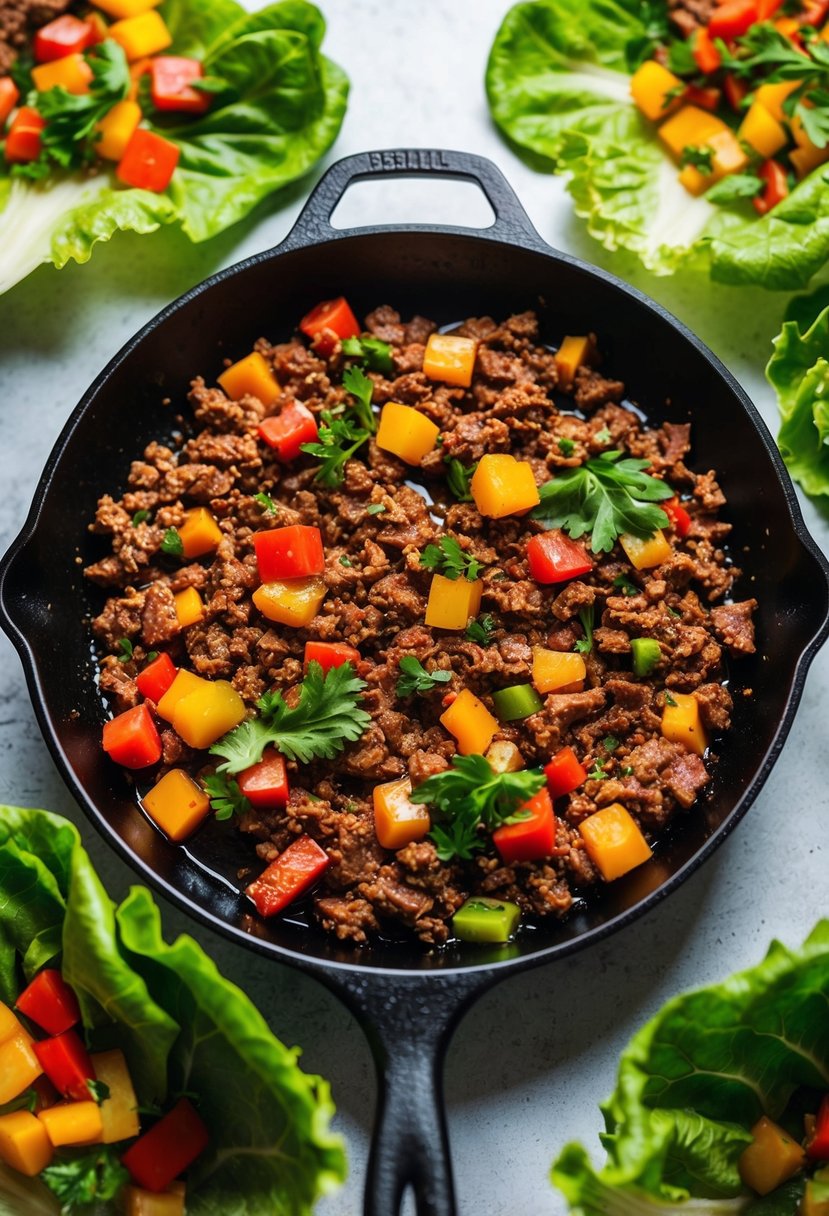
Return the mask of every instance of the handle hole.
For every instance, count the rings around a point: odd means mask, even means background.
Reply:
[[[423,179],[382,179],[352,183],[339,201],[331,217],[331,226],[336,229],[351,229],[383,224],[421,223],[460,226],[473,229],[490,228],[495,222],[495,213],[479,186],[471,182],[442,180],[434,177]]]

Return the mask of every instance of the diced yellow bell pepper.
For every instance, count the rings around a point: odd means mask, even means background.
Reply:
[[[613,803],[584,819],[578,827],[589,856],[606,881],[612,881],[650,859],[652,850],[626,808],[619,803]]]
[[[32,1048],[32,1038],[21,1027],[18,1032],[0,1045],[0,1106],[15,1099],[41,1075],[43,1070]]]
[[[665,117],[681,104],[684,82],[655,60],[646,60],[631,77],[630,89],[631,95],[637,107],[650,120],[657,121]],[[669,97],[673,90],[680,90],[675,96]]]
[[[172,36],[163,19],[158,12],[150,10],[116,22],[109,27],[108,35],[121,45],[129,62],[157,54],[171,45]]]
[[[717,180],[732,173],[741,172],[748,164],[749,158],[734,133],[729,127],[722,131],[711,135],[706,141],[706,146],[710,147],[713,153],[712,160],[715,180]]]
[[[218,382],[229,398],[237,400],[246,395],[257,397],[266,407],[274,403],[281,392],[280,387],[269,365],[260,352],[254,352],[230,366],[218,378]]]
[[[538,693],[546,694],[570,685],[582,682],[586,676],[586,664],[581,654],[570,652],[560,652],[537,646],[533,646],[532,681]]]
[[[227,732],[240,724],[244,719],[246,710],[243,701],[230,682],[223,680],[205,680],[203,687],[181,698],[175,706],[172,723],[174,729],[189,746],[201,749],[206,748]]]
[[[692,105],[686,105],[659,127],[658,132],[659,137],[677,159],[680,159],[685,148],[708,145],[712,136],[725,132],[731,132],[724,122],[708,111]]]
[[[499,728],[499,723],[482,702],[469,689],[463,689],[449,707],[440,717],[441,724],[455,737],[461,755],[478,754],[485,754]]]
[[[717,178],[712,174],[704,174],[694,165],[688,164],[683,167],[678,176],[679,183],[691,194],[696,197],[702,194],[714,184]]]
[[[528,462],[518,460],[510,454],[486,454],[481,459],[470,483],[471,493],[480,514],[492,518],[501,518],[509,515],[525,513],[539,503],[540,498],[531,466]]]
[[[189,694],[202,688],[208,681],[181,667],[177,673],[171,685],[156,706],[157,715],[172,724],[176,707],[181,700]]]
[[[477,344],[474,339],[461,336],[434,333],[429,336],[424,354],[423,371],[428,378],[467,388],[471,385],[477,348]]]
[[[20,1033],[23,1027],[11,1008],[0,1002],[0,1044]]]
[[[207,794],[184,770],[175,768],[168,771],[142,799],[142,805],[152,819],[170,839],[178,842],[187,838],[200,824],[210,811],[210,803]],[[137,1130],[124,1135],[114,1136],[113,1141],[137,1134]],[[110,1121],[109,1117],[105,1122],[105,1135]],[[109,1104],[104,1103],[101,1111]]]
[[[765,158],[773,157],[787,142],[787,134],[781,123],[760,103],[755,99],[745,115],[737,133],[737,138],[746,142],[759,154]]]
[[[686,694],[672,691],[666,694],[666,701],[663,711],[661,730],[663,736],[670,741],[679,743],[702,757],[708,744],[704,727],[701,720],[699,704],[693,694]]]
[[[213,515],[204,507],[196,507],[187,511],[185,521],[178,529],[183,548],[183,556],[188,560],[215,551],[223,535]]]
[[[162,1192],[153,1192],[132,1186],[125,1189],[125,1216],[184,1216],[185,1208],[185,1184],[179,1181],[171,1184],[170,1188]]]
[[[39,1112],[37,1117],[42,1123],[53,1146],[85,1145],[100,1142],[102,1131],[102,1120],[99,1106],[94,1100],[60,1103]]]
[[[829,160],[829,145],[821,150],[813,145],[809,147],[798,147],[789,152],[789,159],[794,167],[798,179],[802,179],[810,174],[815,169]]]
[[[672,554],[672,547],[662,531],[658,528],[651,537],[643,538],[627,534],[620,534],[619,539],[620,544],[631,563],[638,570],[649,569],[659,565],[668,560]]]
[[[742,1153],[738,1162],[739,1172],[744,1183],[761,1196],[768,1194],[797,1173],[806,1164],[806,1156],[802,1146],[769,1118],[762,1116],[751,1129],[753,1141]]]
[[[592,339],[588,336],[578,336],[566,335],[555,354],[554,359],[560,387],[565,390],[571,388],[577,369],[589,361],[592,348]]]
[[[176,615],[180,628],[186,628],[201,621],[204,615],[204,605],[195,587],[190,586],[173,595]]]
[[[374,823],[378,842],[384,849],[397,850],[414,841],[421,840],[429,830],[432,822],[427,806],[414,803],[408,798],[412,791],[411,781],[406,777],[374,787],[373,793]]]
[[[440,574],[434,574],[430,587],[425,618],[426,626],[451,630],[465,630],[471,616],[475,617],[479,611],[484,583],[479,579],[471,581],[465,578],[451,580]]]
[[[109,1095],[100,1105],[102,1128],[101,1143],[108,1144],[136,1137],[140,1131],[140,1121],[138,1111],[138,1102],[124,1054],[120,1049],[91,1054],[91,1059],[97,1080],[108,1087]]]
[[[789,120],[782,107],[783,103],[787,96],[801,85],[803,81],[782,81],[777,83],[762,84],[754,91],[754,104],[760,104],[780,123]]]
[[[382,408],[376,439],[377,446],[392,453],[411,465],[419,465],[424,456],[434,449],[439,433],[439,427],[418,410],[406,405],[388,401]]]
[[[52,1161],[53,1147],[42,1123],[29,1111],[20,1110],[0,1117],[0,1161],[28,1177],[34,1177]]]
[[[488,747],[485,757],[493,772],[500,773],[516,772],[525,768],[525,761],[519,749],[514,743],[504,740],[496,740]]]
[[[308,625],[317,613],[327,591],[324,579],[318,575],[304,578],[275,581],[263,584],[251,595],[256,608],[269,620],[291,626],[302,627]]]
[[[162,0],[89,0],[93,5],[114,18],[119,19],[131,18],[158,6]]]
[[[95,151],[103,158],[118,162],[122,159],[124,152],[142,117],[141,109],[135,101],[123,100],[114,104],[111,108],[96,125],[98,136],[95,145]]]
[[[94,74],[81,53],[74,53],[61,58],[32,67],[31,74],[36,90],[43,93],[54,87],[60,86],[66,89],[69,93],[78,95],[88,93]]]

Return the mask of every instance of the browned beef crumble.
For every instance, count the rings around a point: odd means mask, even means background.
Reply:
[[[671,422],[651,429],[622,404],[624,385],[586,367],[577,375],[566,413],[554,404],[557,376],[553,354],[539,342],[536,315],[469,319],[457,331],[479,340],[475,376],[469,390],[432,382],[422,372],[423,347],[434,325],[418,316],[405,324],[391,307],[380,307],[366,318],[366,329],[392,345],[395,373],[389,380],[373,372],[375,404],[395,400],[414,405],[439,424],[442,442],[416,472],[370,441],[359,459],[349,460],[343,486],[333,491],[316,484],[313,458],[281,465],[255,432],[267,410],[252,396],[234,402],[199,378],[192,385],[193,432],[177,452],[155,441],[133,462],[123,498],[102,497],[91,531],[111,538],[111,552],[85,571],[109,596],[92,629],[103,651],[101,687],[116,712],[137,703],[134,678],[150,650],[162,648],[201,676],[229,679],[250,706],[269,688],[291,689],[301,678],[305,640],[342,641],[359,648],[371,727],[335,761],[291,769],[292,793],[286,810],[252,811],[239,824],[266,863],[304,832],[325,847],[332,861],[312,899],[319,924],[345,942],[364,943],[373,932],[406,929],[430,945],[446,942],[451,915],[473,891],[516,901],[532,917],[562,916],[586,887],[602,881],[583,847],[577,824],[603,806],[621,801],[651,841],[677,810],[687,810],[711,779],[706,762],[660,735],[665,690],[695,692],[706,727],[715,734],[729,728],[731,699],[724,685],[724,651],[735,657],[753,652],[753,600],[733,604],[728,597],[738,573],[721,546],[731,526],[717,517],[725,501],[713,471],[694,472],[686,465],[691,427]],[[569,652],[584,634],[578,612],[591,605],[595,612],[595,642],[584,687],[548,695],[538,714],[502,727],[499,737],[516,743],[527,766],[544,765],[561,746],[570,745],[590,771],[601,761],[606,779],[593,778],[558,803],[556,855],[542,861],[505,866],[490,845],[471,863],[442,864],[428,839],[388,854],[373,833],[372,786],[408,773],[414,785],[449,767],[456,743],[439,723],[444,694],[470,688],[491,707],[492,690],[530,678],[533,644]],[[507,451],[531,463],[538,483],[612,446],[646,458],[682,497],[693,524],[684,541],[673,535],[673,556],[658,568],[636,573],[618,546],[598,559],[591,573],[566,585],[540,586],[529,577],[525,541],[541,526],[526,518],[484,519],[472,503],[453,503],[445,488],[445,455],[471,463],[486,452]],[[300,523],[321,528],[326,549],[328,595],[308,629],[275,626],[260,616],[250,598],[258,583],[251,533],[263,527]],[[447,531],[485,565],[482,611],[494,614],[499,626],[489,647],[423,624],[430,572],[419,567],[420,550]],[[339,345],[327,360],[296,337],[283,344],[255,343],[274,369],[283,392],[273,411],[295,398],[317,413],[342,401],[343,358]],[[207,504],[225,534],[214,557],[174,570],[158,558],[162,535],[194,504]],[[405,654],[452,673],[451,682],[425,697],[397,699],[398,662]],[[658,638],[665,657],[649,679],[632,675],[630,640],[642,636]],[[171,596],[185,586],[197,586],[207,608],[202,623],[180,630]],[[166,728],[163,764],[205,763]],[[275,501],[279,516],[265,518],[253,496],[263,490]],[[118,640],[126,637],[135,645],[131,662],[118,661]],[[434,507],[407,482],[415,479],[435,497]],[[616,582],[623,573],[636,587],[625,596]],[[133,525],[136,511],[150,511],[150,518]],[[609,735],[619,744],[609,753],[602,744]]]

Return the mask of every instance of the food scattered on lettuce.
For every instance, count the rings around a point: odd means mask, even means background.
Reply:
[[[304,0],[282,0],[250,14],[233,0],[165,0],[158,8],[149,0],[93,0],[89,12],[64,13],[42,26],[0,79],[0,293],[46,261],[61,269],[69,260],[88,261],[94,244],[123,229],[147,234],[163,224],[178,223],[193,242],[205,241],[239,220],[267,196],[308,172],[332,145],[340,129],[347,103],[348,81],[343,71],[320,52],[326,24],[318,8]]]
[[[184,1213],[198,1216],[308,1216],[317,1198],[343,1180],[345,1163],[341,1140],[328,1129],[334,1109],[326,1081],[300,1071],[297,1051],[284,1048],[242,991],[224,979],[194,940],[183,935],[169,945],[161,935],[160,914],[147,889],[136,887],[118,907],[109,900],[72,824],[45,811],[4,806],[0,808],[0,1215],[5,1216],[104,1216]]]
[[[593,236],[609,248],[634,251],[651,271],[668,275],[682,265],[708,269],[713,280],[787,290],[802,287],[829,258],[829,32],[826,4],[799,0],[728,0],[724,3],[668,3],[664,0],[534,0],[511,8],[498,31],[488,62],[486,85],[493,119],[512,144],[537,164],[564,174],[577,211]]]
[[[829,1198],[829,920],[821,921],[799,950],[774,942],[763,962],[720,983],[674,998],[635,1035],[621,1057],[615,1091],[602,1108],[607,1129],[602,1139],[608,1155],[606,1164],[597,1171],[580,1143],[566,1145],[552,1168],[552,1178],[577,1216],[645,1216],[649,1213],[766,1216],[825,1216]]]
[[[766,368],[767,377],[777,393],[781,422],[777,440],[784,460],[792,476],[809,495],[817,496],[829,494],[829,350],[829,289],[825,287],[810,295],[793,299],[787,308],[781,333],[774,341],[774,352]]]

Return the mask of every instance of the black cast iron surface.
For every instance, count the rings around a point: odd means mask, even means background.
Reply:
[[[501,173],[485,159],[456,152],[418,149],[364,153],[336,163],[321,180],[284,243],[205,281],[160,313],[113,358],[75,409],[50,456],[25,526],[0,565],[0,612],[4,628],[19,651],[43,734],[70,789],[97,828],[146,880],[191,914],[237,941],[303,969],[327,985],[357,1014],[371,1043],[381,1083],[365,1203],[365,1216],[394,1216],[408,1185],[416,1191],[418,1216],[451,1216],[456,1212],[442,1095],[442,1060],[453,1029],[472,1000],[499,978],[592,944],[657,904],[709,856],[744,815],[771,770],[790,728],[810,661],[829,632],[829,568],[803,525],[791,483],[765,426],[747,397],[720,362],[665,310],[619,280],[551,249],[540,239]],[[245,355],[259,335],[282,341],[311,305],[345,292],[358,316],[385,302],[406,316],[419,312],[445,324],[469,316],[537,310],[544,340],[558,342],[564,333],[595,332],[612,374],[626,381],[629,395],[653,420],[693,421],[693,467],[716,468],[728,495],[733,547],[744,573],[735,595],[758,598],[758,655],[735,666],[731,688],[735,698],[734,727],[723,744],[711,791],[647,863],[559,924],[526,932],[507,947],[453,947],[430,955],[411,942],[380,942],[356,953],[303,923],[258,921],[238,891],[237,870],[250,863],[250,844],[220,825],[210,824],[186,847],[172,845],[145,820],[124,775],[100,751],[101,705],[84,617],[95,607],[80,570],[93,551],[87,528],[101,492],[119,493],[131,462],[151,439],[170,434],[193,375],[215,376],[223,358]],[[384,176],[448,176],[473,181],[484,191],[497,218],[488,230],[412,225],[336,230],[329,223],[334,208],[351,182]]]

